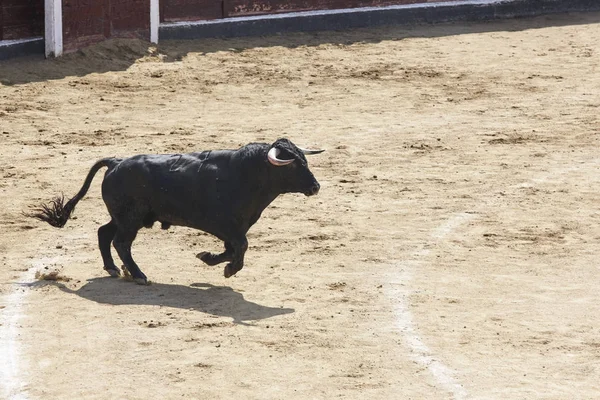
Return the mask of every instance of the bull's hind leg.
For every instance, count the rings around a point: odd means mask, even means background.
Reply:
[[[111,254],[111,244],[116,233],[117,229],[116,224],[111,220],[108,224],[101,226],[98,230],[98,241],[99,247],[101,254],[103,260],[104,268],[110,276],[114,277],[118,277],[120,274],[120,270],[115,264],[113,258]]]
[[[117,230],[113,243],[118,254],[134,281],[139,284],[145,285],[148,283],[147,278],[143,272],[139,268],[133,259],[131,253],[131,245],[137,234],[135,231],[125,231]]]
[[[202,252],[197,254],[196,257],[198,258],[206,264],[210,266],[213,266],[226,261],[233,261],[233,247],[229,242],[225,242],[225,251],[219,254],[215,254],[208,252]]]

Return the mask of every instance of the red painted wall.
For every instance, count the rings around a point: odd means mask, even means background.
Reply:
[[[150,20],[149,9],[151,0],[63,0],[63,44],[66,52],[113,37],[136,37],[149,39]],[[161,22],[204,20],[240,16],[311,10],[317,10],[398,4],[425,3],[434,0],[160,0],[160,8]],[[0,40],[10,40],[44,36],[44,0],[0,0]]]
[[[65,52],[72,51],[87,45],[101,41],[108,38],[123,37],[137,37],[149,40],[150,16],[150,0],[63,0],[63,44]]]
[[[224,18],[223,7],[223,0],[160,0],[160,18],[161,22],[187,21],[200,20]]]
[[[423,2],[418,0],[325,0],[225,0],[225,13],[227,17],[244,16],[266,14],[297,11],[320,10],[349,8],[353,7],[382,6],[394,4],[408,4],[412,3]]]
[[[205,20],[230,17],[256,15],[299,11],[337,9],[363,7],[421,3],[437,1],[452,1],[450,0],[161,0],[161,22],[170,22],[196,20]]]
[[[142,37],[149,40],[150,18],[150,0],[110,0],[110,18],[112,26],[111,36],[126,37]]]
[[[0,0],[0,40],[11,40],[44,36],[44,0]]]
[[[63,30],[63,46],[65,51],[73,50],[102,40],[106,37],[105,32],[106,17],[107,9],[105,4],[105,0],[63,0],[62,8]]]

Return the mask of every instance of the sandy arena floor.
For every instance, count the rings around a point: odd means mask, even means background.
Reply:
[[[452,399],[592,399],[600,392],[600,246],[600,13],[488,23],[386,28],[248,39],[164,42],[158,50],[138,41],[112,41],[54,61],[18,60],[0,63],[0,376],[0,397],[11,399]],[[222,244],[200,232],[182,228],[143,230],[134,245],[134,255],[153,284],[145,287],[104,275],[95,230],[109,219],[100,196],[101,173],[62,231],[22,216],[28,204],[46,201],[58,194],[75,195],[93,162],[100,157],[235,148],[252,141],[271,141],[284,136],[303,146],[328,149],[308,161],[322,188],[319,196],[285,195],[276,200],[251,231],[245,268],[232,279],[222,278],[222,267],[205,267],[194,256],[201,250],[219,250]],[[35,271],[55,271],[71,281],[35,281]]]

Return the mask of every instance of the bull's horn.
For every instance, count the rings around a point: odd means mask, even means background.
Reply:
[[[280,152],[280,150],[274,147],[269,150],[269,151],[267,155],[268,159],[269,162],[275,166],[284,166],[294,162],[294,159],[286,160],[282,160],[278,158],[277,158]]]
[[[325,151],[326,150],[313,150],[301,148],[299,146],[299,149],[304,153],[302,154],[308,155],[312,155],[321,153]]]

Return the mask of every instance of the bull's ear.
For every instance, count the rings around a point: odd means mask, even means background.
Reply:
[[[325,151],[324,149],[318,150],[311,150],[298,147],[298,149],[302,151],[304,155],[310,155],[319,154]]]
[[[280,151],[277,147],[272,147],[269,151],[267,155],[268,160],[272,165],[277,166],[284,166],[289,164],[295,161],[295,159],[285,160],[280,159],[278,158]]]

